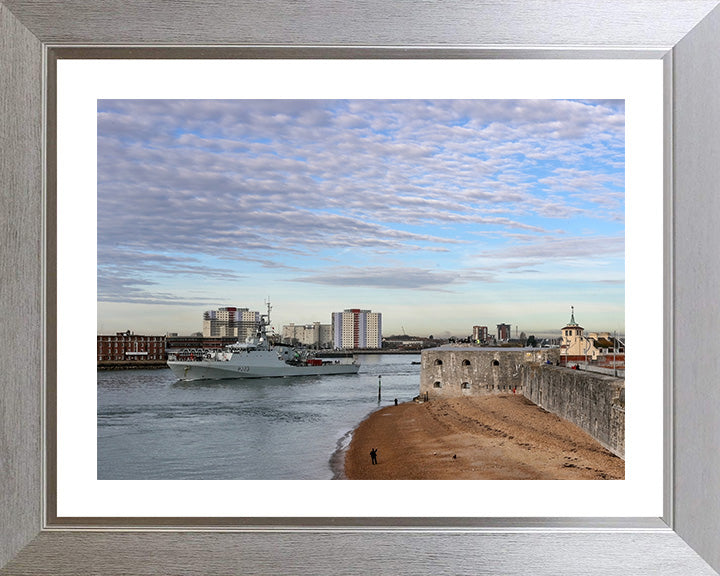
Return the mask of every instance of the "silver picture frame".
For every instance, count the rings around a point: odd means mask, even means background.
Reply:
[[[210,0],[202,3],[129,0],[64,1],[0,0],[0,337],[7,360],[0,374],[0,575],[21,574],[496,574],[713,575],[720,569],[720,451],[716,450],[720,431],[718,371],[714,342],[720,267],[715,256],[720,234],[714,215],[719,212],[720,148],[720,9],[718,0],[569,1],[461,0],[452,4],[409,0],[395,2]],[[421,518],[309,518],[79,519],[57,518],[54,496],[53,311],[54,229],[54,66],[59,58],[112,58],[116,57],[185,58],[639,58],[663,60],[665,75],[665,212],[664,335],[646,335],[662,343],[665,362],[664,512],[661,518]]]

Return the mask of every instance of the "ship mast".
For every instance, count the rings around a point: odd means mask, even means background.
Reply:
[[[267,309],[267,314],[260,316],[260,321],[258,327],[258,340],[263,340],[267,341],[267,328],[270,324],[270,313],[272,308],[269,299],[265,302]]]

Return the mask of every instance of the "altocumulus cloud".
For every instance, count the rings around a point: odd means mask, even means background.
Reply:
[[[560,228],[566,246],[583,244],[582,238],[599,238],[610,247],[623,241],[624,175],[624,107],[622,101],[505,100],[384,101],[328,100],[101,100],[98,105],[98,298],[108,301],[184,300],[180,279],[195,287],[200,279],[218,286],[247,282],[259,271],[280,271],[300,284],[443,290],[469,282],[497,280],[496,275],[481,273],[459,278],[449,267],[447,255],[457,252],[507,260],[516,248],[510,235],[520,232],[539,238],[537,247],[524,253],[535,261],[552,257],[553,242],[543,240]],[[342,272],[335,269],[339,262],[348,266]],[[398,261],[406,263],[398,275]]]

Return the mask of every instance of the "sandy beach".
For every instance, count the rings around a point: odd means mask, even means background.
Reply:
[[[353,479],[624,479],[624,461],[611,453],[578,427],[540,408],[520,395],[492,395],[494,396],[437,399],[421,404],[413,402],[387,407],[375,412],[357,427],[345,456],[345,478]],[[372,465],[370,451],[377,448],[377,465]]]

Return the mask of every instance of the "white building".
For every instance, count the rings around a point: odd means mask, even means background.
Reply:
[[[329,348],[333,346],[332,329],[332,324],[322,324],[318,321],[311,324],[297,325],[293,323],[283,326],[282,333],[282,342],[288,344],[299,344],[305,346],[316,348]]]
[[[203,317],[203,337],[234,337],[243,342],[248,337],[253,335],[260,320],[260,314],[256,311],[251,311],[247,308],[231,307],[223,307],[218,309],[204,312]]]
[[[618,338],[611,337],[609,332],[591,332],[586,335],[583,327],[576,322],[574,316],[574,307],[571,307],[571,319],[561,330],[560,357],[561,363],[568,364],[574,362],[595,362],[604,363],[612,361],[624,362],[625,347],[623,341]]]
[[[332,312],[332,324],[333,346],[338,349],[382,348],[382,314],[368,310],[354,309],[347,309],[342,312]]]

